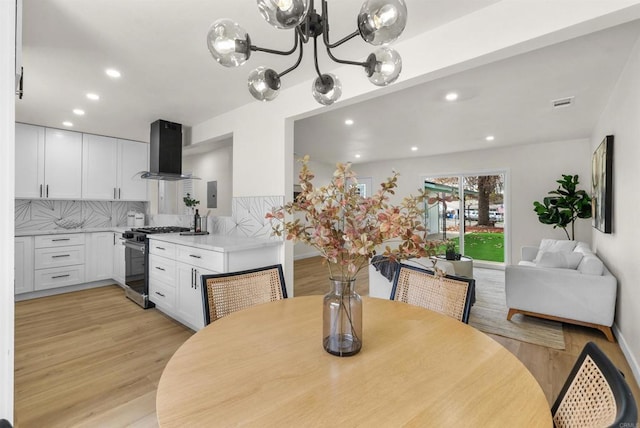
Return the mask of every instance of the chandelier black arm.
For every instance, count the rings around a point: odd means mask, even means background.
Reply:
[[[335,43],[331,44],[329,41],[328,9],[326,0],[322,0],[322,13],[324,20],[323,37],[323,41],[326,47],[328,55],[332,60],[336,62],[341,64],[354,65],[361,66],[366,68],[370,66],[369,62],[362,62],[343,60],[339,59],[332,54],[330,49],[339,46],[355,37],[359,34],[359,31],[357,30]]]
[[[282,51],[259,47],[255,45],[250,45],[250,50],[253,51],[265,52],[267,53],[281,55],[285,56],[294,53],[298,47],[299,39],[298,31],[295,31],[294,40],[294,46],[288,51]]]
[[[299,49],[300,49],[298,58],[295,64],[291,67],[278,74],[279,78],[287,74],[295,69],[300,65],[303,55],[303,44],[301,41],[299,44]]]

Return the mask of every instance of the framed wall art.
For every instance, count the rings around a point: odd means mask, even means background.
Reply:
[[[607,135],[593,153],[592,160],[592,226],[603,233],[612,233],[612,214],[613,152],[614,135]]]

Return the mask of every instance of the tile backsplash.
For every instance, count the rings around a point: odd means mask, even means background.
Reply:
[[[44,230],[111,227],[127,227],[127,211],[144,212],[147,216],[146,224],[154,226],[190,226],[192,218],[187,215],[148,215],[148,202],[45,200],[27,200],[17,199],[15,203],[15,227],[17,231],[34,230]],[[208,233],[236,236],[253,237],[267,239],[283,239],[272,235],[272,224],[264,217],[275,206],[283,206],[284,196],[262,196],[258,197],[238,197],[232,199],[232,216],[208,217]]]
[[[232,203],[232,216],[217,216],[208,218],[208,233],[225,235],[277,239],[283,239],[280,237],[271,237],[272,228],[271,223],[264,217],[275,206],[283,206],[284,196],[260,196],[258,197],[241,197],[233,198]],[[158,226],[168,226],[173,225],[187,227],[191,225],[192,217],[187,215],[150,215],[150,224]]]
[[[16,199],[15,204],[15,229],[20,231],[29,230],[43,230],[112,227],[127,227],[127,212],[132,211],[147,213],[148,202],[98,201],[48,200],[30,200]]]

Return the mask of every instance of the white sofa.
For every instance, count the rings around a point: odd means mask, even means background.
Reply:
[[[586,243],[574,241],[543,239],[539,247],[522,247],[522,260],[518,265],[507,266],[505,270],[505,282],[506,302],[509,309],[507,319],[518,313],[596,328],[602,331],[610,341],[615,341],[611,328],[614,319],[617,288],[617,281],[604,264],[590,249]]]

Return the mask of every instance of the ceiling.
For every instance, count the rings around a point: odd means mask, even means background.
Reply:
[[[255,102],[246,89],[246,79],[249,72],[260,64],[281,70],[290,66],[296,59],[254,52],[249,63],[240,69],[228,69],[217,64],[211,57],[206,46],[206,32],[215,19],[226,17],[236,20],[248,31],[254,43],[262,47],[287,50],[293,43],[292,32],[273,29],[258,13],[255,0],[72,0],[23,0],[23,33],[24,99],[16,101],[16,120],[63,129],[62,121],[72,121],[73,130],[144,141],[149,140],[149,124],[159,118],[191,126],[250,102]],[[403,38],[411,37],[494,3],[500,0],[406,0],[409,12],[409,19]],[[329,1],[331,39],[335,40],[355,30],[355,20],[363,0]],[[356,60],[364,57],[374,49],[358,38],[339,48],[338,56]],[[314,72],[308,52],[301,68],[283,78],[284,87],[311,79]],[[118,80],[106,76],[105,69],[113,67],[123,74]],[[84,96],[88,91],[100,94],[100,101],[90,101]],[[85,116],[77,116],[71,111],[76,108],[84,109]],[[334,66],[321,56],[321,66]]]
[[[307,153],[313,160],[332,164],[337,161],[366,162],[440,154],[522,144],[589,138],[640,33],[640,23],[632,22],[473,69],[356,104],[333,110],[295,122],[295,154],[301,157]],[[552,108],[552,100],[574,96],[574,102],[570,107]],[[459,94],[458,100],[449,103],[444,98],[451,90]],[[354,125],[345,125],[345,119],[353,119]],[[495,136],[493,142],[485,140],[488,135]]]
[[[240,22],[259,46],[287,50],[292,44],[290,32],[273,29],[258,15],[255,0],[191,0],[187,3],[176,0],[23,0],[23,61],[25,72],[25,98],[16,101],[17,121],[59,128],[66,119],[74,123],[73,130],[144,141],[149,140],[149,124],[159,118],[191,126],[253,101],[246,88],[246,78],[251,69],[261,64],[282,71],[296,59],[255,52],[245,67],[232,69],[217,65],[206,48],[206,33],[212,21],[225,16]],[[317,115],[295,121],[295,154],[308,154],[316,161],[331,163],[338,161],[367,162],[386,159],[421,156],[503,146],[589,137],[640,32],[639,24],[634,22],[619,26],[358,103],[326,109]],[[406,0],[410,16],[403,38],[409,38],[490,5],[500,0]],[[363,0],[329,1],[332,41],[355,30],[355,18]],[[313,78],[312,62],[308,52],[300,68],[283,78],[284,88]],[[342,58],[361,59],[373,49],[358,38],[340,47],[337,53]],[[551,100],[574,96],[573,106],[553,110]],[[122,72],[120,79],[109,78],[104,71],[111,66]],[[445,102],[442,97],[451,90],[460,94],[456,102]],[[98,102],[86,99],[86,92],[96,92],[102,97]],[[73,115],[73,108],[85,109],[85,116]],[[335,65],[321,58],[321,68]],[[348,117],[355,121],[351,127],[343,123]],[[495,135],[495,141],[485,141],[486,135]]]

